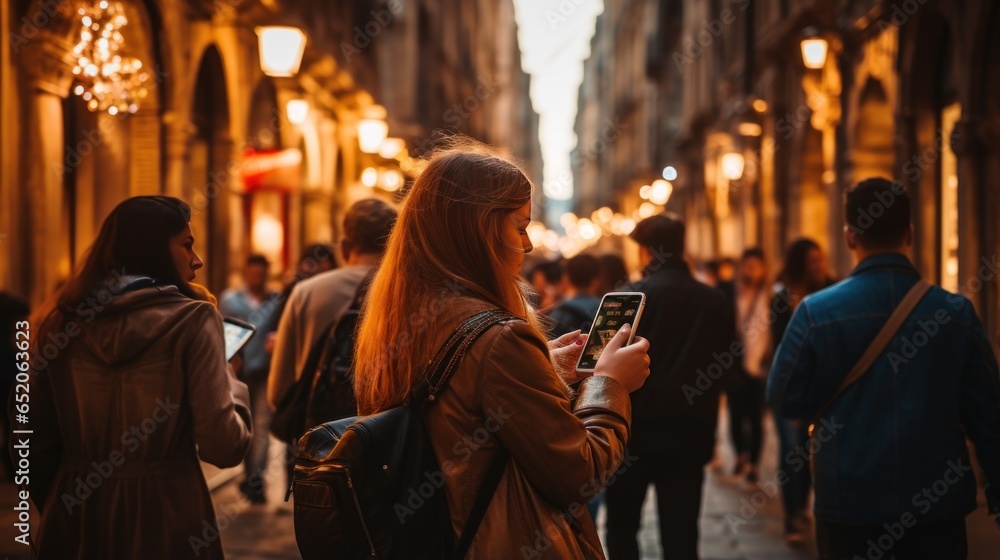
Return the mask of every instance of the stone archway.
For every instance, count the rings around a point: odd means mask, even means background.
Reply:
[[[852,140],[854,179],[859,181],[872,177],[882,177],[890,179],[894,177],[895,158],[894,149],[894,113],[882,83],[874,78],[868,78],[860,93],[857,108],[857,122]]]
[[[239,207],[238,200],[233,200],[231,184],[236,170],[234,144],[230,135],[229,107],[224,68],[217,46],[211,45],[205,49],[199,62],[191,113],[194,132],[190,140],[187,199],[192,207],[192,228],[195,238],[195,247],[206,263],[203,275],[199,274],[199,281],[205,283],[213,293],[220,293],[227,285],[229,269],[230,206]]]

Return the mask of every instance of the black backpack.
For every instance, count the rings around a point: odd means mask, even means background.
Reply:
[[[509,460],[509,452],[501,446],[491,462],[460,539],[456,546],[444,491],[444,479],[420,415],[423,406],[432,406],[436,396],[442,391],[468,349],[492,325],[518,318],[494,308],[477,314],[462,323],[438,352],[426,371],[430,374],[410,393],[409,402],[370,416],[343,419],[319,425],[309,430],[299,441],[293,480],[288,492],[294,495],[294,521],[297,544],[304,560],[336,558],[343,559],[365,559],[388,558],[427,559],[464,558]]]
[[[309,428],[332,420],[356,416],[357,408],[354,392],[352,370],[356,329],[362,305],[370,283],[371,274],[361,282],[350,305],[337,322],[324,332],[310,351],[301,374],[278,405],[274,413],[270,426],[271,433],[283,441],[294,442]]]

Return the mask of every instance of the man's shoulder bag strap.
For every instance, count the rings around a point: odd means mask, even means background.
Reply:
[[[813,417],[809,424],[808,435],[812,437],[816,424],[846,389],[867,373],[895,336],[906,320],[912,313],[925,294],[931,289],[932,285],[921,278],[908,292],[889,318],[870,345],[847,375],[834,395]]]

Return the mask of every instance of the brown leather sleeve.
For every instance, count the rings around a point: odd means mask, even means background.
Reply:
[[[505,326],[494,340],[482,365],[481,396],[484,416],[500,420],[497,436],[511,454],[514,461],[541,494],[556,507],[565,508],[573,504],[585,504],[622,461],[629,434],[631,407],[627,391],[621,384],[607,377],[590,378],[583,383],[574,410],[564,385],[555,372],[548,355],[546,344],[526,323],[512,323]]]
[[[193,337],[185,365],[185,373],[187,377],[187,399],[191,410],[195,441],[201,459],[222,468],[238,465],[243,459],[250,445],[252,432],[248,386],[234,378],[225,359],[223,327],[221,317],[217,312],[210,308],[199,313],[200,323],[196,327],[199,332]]]

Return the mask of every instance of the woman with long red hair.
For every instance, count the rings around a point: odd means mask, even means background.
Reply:
[[[442,393],[423,411],[423,420],[445,477],[444,486],[454,535],[461,535],[490,462],[502,444],[511,456],[467,557],[513,558],[518,557],[604,558],[597,532],[585,506],[623,463],[631,415],[629,392],[641,386],[649,372],[648,342],[642,339],[624,348],[630,329],[626,324],[605,349],[593,374],[580,380],[574,367],[585,337],[578,331],[546,343],[518,274],[526,253],[533,249],[525,229],[530,221],[532,184],[517,165],[480,145],[445,151],[432,158],[411,189],[388,244],[387,251],[367,298],[355,350],[355,388],[360,414],[372,414],[407,401],[408,394],[427,373],[424,368],[460,322],[486,309],[501,309],[521,319],[495,325],[473,344]],[[567,383],[581,382],[575,396]]]

